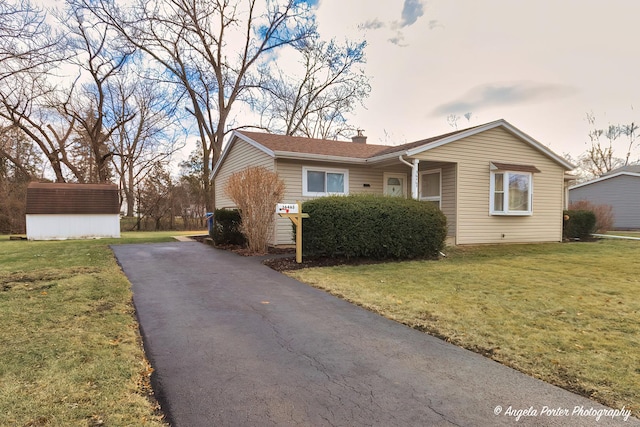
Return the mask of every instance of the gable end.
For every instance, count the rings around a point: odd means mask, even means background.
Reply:
[[[441,146],[453,142],[493,129],[498,127],[502,128],[524,142],[530,145],[560,165],[567,170],[573,170],[575,166],[556,154],[548,148],[531,137],[513,126],[504,120],[501,119],[496,121],[464,130],[441,139],[407,150],[407,155],[412,156]]]

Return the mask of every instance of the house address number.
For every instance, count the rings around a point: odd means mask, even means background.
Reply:
[[[297,203],[286,203],[282,204],[277,204],[276,209],[276,213],[280,214],[283,213],[290,213],[295,214],[299,213],[298,211],[298,207]]]

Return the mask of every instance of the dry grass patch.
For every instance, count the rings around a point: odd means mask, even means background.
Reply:
[[[33,426],[166,426],[154,400],[150,400],[148,381],[151,370],[144,356],[131,299],[130,285],[115,261],[107,244],[170,240],[167,233],[145,233],[114,240],[47,242],[11,241],[0,239],[0,310],[3,320],[0,340],[0,425]]]
[[[627,241],[601,241],[590,243],[491,246],[451,249],[448,258],[438,261],[421,261],[308,269],[289,272],[290,276],[330,292],[383,315],[485,355],[533,376],[594,399],[613,407],[631,409],[636,417],[640,414],[640,262],[640,244]]]

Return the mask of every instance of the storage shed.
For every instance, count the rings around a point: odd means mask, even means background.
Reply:
[[[111,184],[79,184],[57,183],[34,183],[29,184],[27,191],[26,218],[26,228],[28,240],[52,240],[106,238],[120,238],[119,209],[119,197],[117,185]]]

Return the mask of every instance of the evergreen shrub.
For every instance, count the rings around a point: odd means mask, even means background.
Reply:
[[[303,254],[307,256],[351,257],[360,257],[374,259],[409,259],[423,257],[435,257],[444,246],[447,232],[446,217],[437,207],[430,203],[394,197],[370,195],[353,195],[324,197],[303,202],[302,209],[311,216],[303,221]]]
[[[246,240],[241,231],[241,219],[240,212],[235,209],[217,209],[214,213],[213,235],[211,236],[216,245],[239,245],[243,246],[246,244]]]
[[[566,239],[585,239],[591,237],[590,235],[596,231],[596,216],[594,212],[589,210],[564,210],[563,233],[563,237]]]

